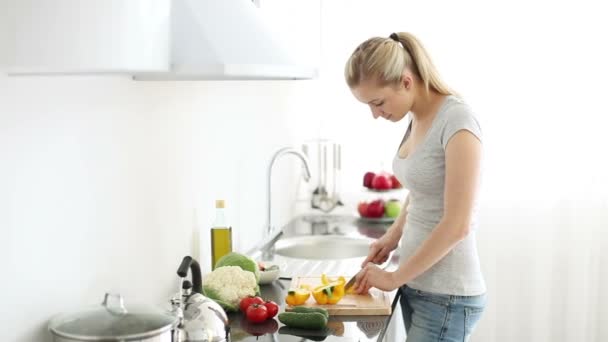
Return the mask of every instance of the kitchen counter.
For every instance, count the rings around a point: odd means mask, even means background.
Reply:
[[[262,298],[274,300],[280,307],[279,312],[284,312],[285,306],[284,298],[290,285],[292,276],[315,275],[325,273],[331,276],[344,275],[349,277],[357,272],[365,256],[334,259],[313,258],[311,259],[288,257],[276,252],[275,248],[281,241],[301,237],[337,237],[347,239],[363,239],[370,242],[382,236],[388,228],[388,224],[376,224],[362,221],[352,216],[322,215],[303,215],[295,218],[279,231],[268,237],[247,253],[255,259],[269,261],[279,264],[282,270],[280,278],[271,284],[261,286]],[[232,341],[364,341],[391,341],[405,338],[400,335],[404,330],[400,311],[398,291],[392,291],[389,296],[392,301],[392,314],[384,316],[330,316],[327,330],[322,332],[287,328],[275,318],[260,325],[255,325],[246,321],[240,312],[229,315]],[[393,255],[384,267],[390,270],[396,268],[399,256]]]
[[[247,322],[241,312],[229,314],[231,330],[231,341],[256,341],[260,342],[267,341],[328,341],[359,341],[363,342],[380,341],[392,341],[393,332],[389,327],[400,324],[401,318],[399,308],[397,291],[391,292],[393,314],[386,316],[330,316],[327,330],[322,332],[316,331],[309,331],[289,328],[280,323],[276,317],[261,324],[254,324]],[[271,284],[261,286],[262,297],[276,302],[281,307],[279,312],[284,312],[285,308],[284,298],[291,280],[277,280]]]

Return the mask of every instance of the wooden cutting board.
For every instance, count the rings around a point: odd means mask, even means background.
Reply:
[[[366,295],[346,294],[337,304],[329,305],[321,305],[317,304],[312,295],[310,297],[304,305],[310,307],[321,307],[327,309],[330,315],[343,315],[347,316],[362,315],[391,315],[391,301],[388,293],[374,288]],[[297,288],[302,284],[308,284],[313,288],[322,284],[320,276],[297,276],[292,279],[291,288]],[[285,311],[290,311],[294,308],[287,306]],[[334,276],[329,278],[338,278]]]

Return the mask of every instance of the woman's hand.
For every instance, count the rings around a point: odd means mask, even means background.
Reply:
[[[387,261],[390,254],[393,250],[397,248],[400,237],[400,233],[397,237],[394,233],[392,229],[389,229],[382,237],[373,242],[370,246],[369,253],[366,259],[361,265],[362,268],[366,266],[368,263],[381,264]]]
[[[370,262],[362,268],[362,270],[356,275],[357,279],[354,287],[354,291],[359,294],[364,294],[368,292],[371,287],[374,287],[384,291],[391,291],[400,286],[395,278],[395,273],[385,271],[376,265]]]

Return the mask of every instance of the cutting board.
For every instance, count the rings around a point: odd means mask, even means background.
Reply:
[[[329,305],[321,305],[317,304],[312,295],[310,297],[304,305],[310,307],[321,307],[327,309],[330,315],[343,315],[348,316],[363,315],[391,315],[391,301],[388,293],[372,288],[367,295],[346,294],[337,304]],[[291,288],[297,288],[302,284],[308,284],[313,288],[322,284],[320,276],[297,276],[292,279]],[[294,308],[287,306],[285,311],[290,311]],[[333,279],[338,277],[329,277]]]

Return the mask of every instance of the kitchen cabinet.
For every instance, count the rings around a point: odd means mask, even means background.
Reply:
[[[169,66],[169,33],[171,0],[56,0],[50,1],[20,0],[12,1],[14,40],[14,47],[7,49],[13,53],[9,58],[9,74],[68,74],[91,73],[120,73],[158,71],[166,71]]]

